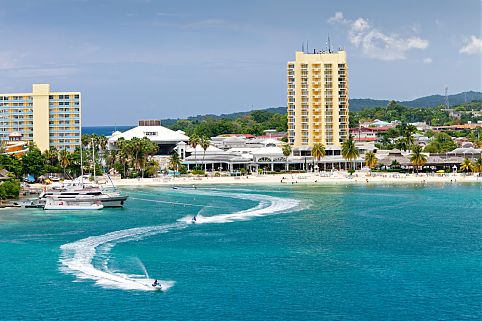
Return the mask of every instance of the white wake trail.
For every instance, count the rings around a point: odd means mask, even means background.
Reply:
[[[108,259],[104,260],[101,268],[96,267],[92,262],[101,249],[103,255],[107,255],[115,244],[142,239],[146,237],[188,227],[192,220],[192,216],[179,219],[177,223],[163,225],[134,228],[111,232],[100,236],[92,236],[72,243],[68,243],[61,246],[63,252],[61,257],[62,271],[76,275],[80,279],[93,279],[97,284],[105,287],[129,290],[155,290],[151,285],[153,280],[145,278],[137,278],[131,275],[110,271],[108,267]],[[226,197],[259,201],[258,205],[249,209],[229,214],[222,214],[206,217],[199,215],[195,224],[224,223],[248,220],[252,218],[295,210],[300,206],[299,201],[292,199],[256,194],[238,194],[211,192],[205,194]],[[160,280],[164,292],[174,285],[175,281]]]

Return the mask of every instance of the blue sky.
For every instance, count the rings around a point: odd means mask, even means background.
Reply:
[[[309,42],[309,48],[323,49],[330,33],[332,47],[345,47],[348,56],[350,97],[406,100],[437,93],[442,94],[447,85],[451,94],[467,90],[481,90],[481,0],[435,1],[354,1],[283,1],[229,1],[85,0],[0,0],[0,92],[29,91],[32,83],[49,82],[54,90],[80,90],[83,96],[83,125],[135,124],[138,119],[158,119],[210,113],[223,113],[286,105],[286,62],[293,59],[296,50],[300,50],[302,42]]]

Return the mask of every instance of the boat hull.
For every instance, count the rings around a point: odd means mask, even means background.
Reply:
[[[100,201],[92,198],[84,197],[81,199],[70,199],[56,198],[48,197],[45,202],[44,210],[99,210],[105,208]]]
[[[108,208],[123,207],[126,200],[127,200],[127,196],[110,196],[108,197],[103,197],[99,198],[99,199],[104,207],[104,208]]]
[[[99,210],[103,208],[103,205],[97,205],[85,206],[79,205],[65,206],[51,205],[47,205],[47,204],[44,206],[44,210],[90,210]]]

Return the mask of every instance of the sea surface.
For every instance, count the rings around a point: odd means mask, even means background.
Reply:
[[[137,126],[83,126],[82,129],[82,134],[95,134],[101,136],[111,136],[113,132],[118,131],[123,132],[135,127]]]
[[[124,208],[85,212],[52,212],[35,209],[15,210],[0,210],[0,320],[361,320],[481,320],[481,184],[467,185],[393,186],[241,186],[169,187],[123,189],[130,197]],[[161,280],[164,291],[155,291],[150,285],[154,278]],[[193,215],[197,215],[197,224],[191,224]]]

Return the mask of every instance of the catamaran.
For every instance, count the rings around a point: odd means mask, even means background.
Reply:
[[[92,199],[91,197],[79,197],[72,199],[64,199],[53,196],[46,198],[46,202],[43,210],[99,210],[104,207],[100,201]]]
[[[60,189],[55,189],[47,190],[41,193],[37,202],[41,205],[46,203],[47,198],[51,197],[55,197],[62,200],[74,200],[78,198],[86,197],[90,197],[92,200],[101,202],[103,206],[107,208],[112,207],[122,207],[129,196],[124,195],[117,191],[107,191],[95,186],[91,187],[87,186],[73,186],[67,186]]]

